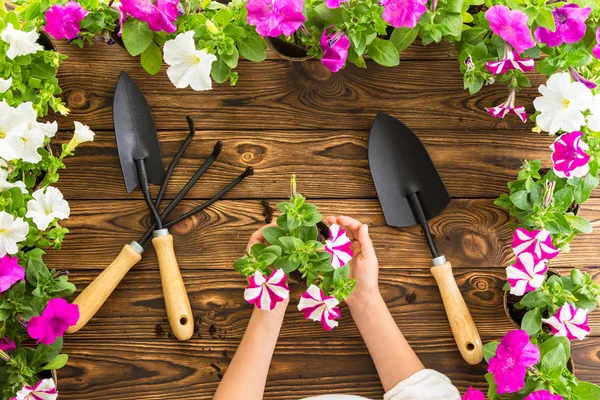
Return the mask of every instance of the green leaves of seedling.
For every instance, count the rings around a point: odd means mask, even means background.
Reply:
[[[146,22],[140,21],[134,18],[128,18],[123,25],[122,37],[124,44],[130,55],[135,56],[142,54],[150,45],[153,40],[154,34]]]

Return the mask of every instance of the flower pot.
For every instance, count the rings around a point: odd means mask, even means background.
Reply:
[[[58,384],[57,371],[55,370],[48,371],[44,370],[38,374],[38,377],[41,379],[46,379],[51,378],[54,382],[56,388],[58,389]]]
[[[39,33],[39,37],[37,41],[45,50],[50,51],[57,51],[55,44],[52,38],[44,31],[40,31]]]
[[[300,62],[308,60],[313,58],[313,55],[308,55],[306,49],[297,44],[288,42],[278,38],[266,37],[265,39],[270,49],[274,51],[281,58],[290,61],[296,62]]]
[[[503,304],[505,312],[507,317],[517,328],[521,329],[521,321],[527,310],[521,310],[514,308],[514,304],[518,303],[522,298],[524,296],[519,296],[511,295],[508,291],[504,291],[503,298]],[[549,277],[550,276],[562,276],[557,270],[549,269],[547,273]]]

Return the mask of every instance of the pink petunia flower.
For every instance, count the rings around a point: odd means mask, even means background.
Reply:
[[[325,296],[322,290],[315,285],[311,285],[302,296],[298,305],[298,310],[304,312],[304,318],[313,320],[314,321],[320,321],[324,330],[331,330],[338,325],[338,322],[334,320],[341,316],[341,312],[338,306],[339,302],[333,295]]]
[[[18,257],[12,257],[8,255],[8,254],[0,258],[0,293],[1,293],[9,289],[16,282],[24,280],[25,274],[24,268],[18,265]]]
[[[332,9],[339,8],[342,2],[348,2],[348,0],[325,0],[325,4],[328,8]]]
[[[540,358],[540,352],[538,347],[534,344],[530,343],[529,336],[525,330],[511,330],[502,339],[497,348],[496,355],[489,360],[488,371],[493,374],[495,382],[497,386],[497,393],[501,395],[515,392],[524,387],[524,380],[528,367],[532,366],[539,362]]]
[[[0,350],[3,351],[9,351],[14,350],[16,349],[16,345],[14,341],[7,337],[3,337],[5,338],[0,338]]]
[[[527,396],[524,400],[562,400],[563,398],[562,396],[555,394],[553,394],[545,390],[541,390],[534,392]]]
[[[557,47],[564,43],[574,44],[581,40],[585,34],[586,30],[586,21],[590,14],[592,8],[581,8],[578,4],[570,3],[560,7],[555,7],[552,12],[554,17],[555,27],[554,32],[548,29],[540,26],[534,32],[535,38],[540,42],[552,47]]]
[[[582,340],[590,333],[590,329],[588,325],[588,316],[586,311],[568,304],[559,308],[557,312],[554,315],[547,319],[542,319],[542,321],[550,326],[553,334],[556,336],[562,336],[566,337],[570,340]]]
[[[588,88],[591,89],[595,89],[598,85],[587,79],[580,74],[576,69],[572,67],[568,67],[569,72],[574,82],[579,82],[583,84]]]
[[[350,46],[350,41],[345,33],[342,31],[329,35],[327,34],[327,30],[325,30],[322,35],[320,40],[321,48],[324,54],[321,61],[323,65],[333,72],[339,71],[345,64],[348,54],[348,50]]]
[[[554,258],[559,254],[559,250],[552,244],[552,240],[550,232],[543,230],[537,230],[529,231],[520,227],[514,231],[513,236],[512,248],[516,256],[522,253],[533,253],[537,259],[544,259],[548,260]]]
[[[511,113],[517,115],[524,124],[527,120],[527,114],[524,106],[515,106],[516,94],[516,90],[513,86],[510,90],[507,100],[503,103],[494,107],[486,108],[486,110],[492,117],[497,118],[503,118],[507,115]]]
[[[249,280],[249,286],[245,289],[244,298],[251,304],[255,304],[260,309],[267,310],[271,310],[275,308],[276,304],[288,298],[289,294],[289,288],[286,283],[286,275],[281,268],[272,272],[268,278],[257,270],[254,275]]]
[[[597,42],[596,46],[593,47],[592,52],[596,58],[600,59],[600,26],[596,32],[596,42]]]
[[[79,35],[81,21],[87,16],[88,12],[78,3],[74,1],[68,1],[65,5],[57,4],[53,5],[45,14],[46,24],[44,28],[45,32],[56,39],[62,40],[65,39],[69,40],[74,39]]]
[[[56,400],[58,397],[58,392],[55,385],[53,379],[42,379],[33,386],[26,385],[18,392],[13,400]]]
[[[579,131],[575,131],[571,133],[560,135],[550,147],[552,150],[551,158],[553,162],[553,167],[555,174],[559,177],[567,178],[576,177],[584,177],[589,171],[589,167],[588,163],[591,157],[585,152],[590,148],[582,139],[583,133]]]
[[[548,268],[545,259],[539,259],[535,257],[533,253],[523,252],[518,255],[514,264],[507,267],[506,269],[507,279],[510,286],[510,293],[517,296],[521,296],[528,292],[533,291],[537,288],[541,287],[545,279],[545,274]]]
[[[384,10],[382,16],[385,21],[396,28],[400,28],[404,27],[409,28],[414,28],[420,18],[427,10],[426,3],[427,5],[427,0],[379,0],[379,4],[384,7]]]
[[[338,224],[332,224],[329,233],[330,238],[325,242],[325,250],[331,254],[332,254],[332,259],[331,264],[335,270],[345,265],[352,259],[353,255],[351,248],[351,242],[346,233]]]
[[[474,389],[472,388],[474,387],[470,386],[465,394],[462,396],[461,400],[485,400],[485,395],[479,390]]]
[[[532,37],[531,32],[527,24],[528,20],[527,16],[523,11],[517,10],[512,11],[507,6],[501,5],[496,5],[487,10],[485,16],[489,23],[492,31],[514,47],[519,54],[526,50],[535,46],[535,43]]]
[[[180,5],[180,0],[156,0],[156,4],[152,4],[151,0],[121,0],[119,19],[122,27],[128,16],[131,16],[136,19],[142,21],[147,22],[150,29],[154,31],[163,31],[169,33],[174,33],[177,29],[175,22],[177,18],[182,12]],[[119,35],[122,35],[120,30]]]
[[[276,37],[281,35],[290,36],[299,29],[306,19],[303,13],[304,4],[303,0],[249,0],[245,6],[248,12],[247,19],[248,24],[256,27],[257,33],[262,36]]]
[[[534,66],[534,60],[530,58],[526,59],[521,59],[518,53],[512,51],[508,51],[504,59],[493,62],[487,62],[486,67],[490,72],[496,75],[505,73],[510,70],[518,70],[524,72],[528,72],[532,70]]]
[[[62,337],[68,328],[75,325],[79,319],[79,309],[77,304],[70,304],[62,298],[56,298],[48,301],[48,304],[40,316],[33,317],[28,323],[27,329],[31,338],[36,339],[38,344],[43,344],[50,345],[55,341],[57,337]]]

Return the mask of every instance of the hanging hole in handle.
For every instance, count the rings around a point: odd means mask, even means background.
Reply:
[[[186,325],[188,321],[187,317],[184,316],[180,318],[180,321],[179,321],[181,325]]]
[[[473,351],[475,348],[474,344],[469,342],[470,343],[467,343],[466,347],[468,351]]]

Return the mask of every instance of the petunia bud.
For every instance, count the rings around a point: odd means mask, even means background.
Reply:
[[[213,34],[217,34],[219,31],[218,27],[211,21],[207,19],[206,24],[207,28],[209,32]]]
[[[543,199],[543,207],[546,208],[549,206],[553,197],[554,190],[556,182],[548,180],[546,183],[545,191]]]

